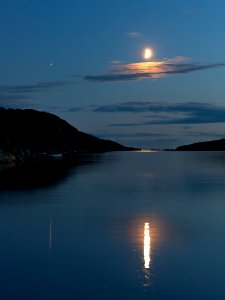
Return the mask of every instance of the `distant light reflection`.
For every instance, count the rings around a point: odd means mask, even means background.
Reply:
[[[49,249],[51,252],[52,246],[52,219],[50,219],[49,230]]]
[[[150,265],[151,257],[151,244],[150,229],[150,225],[147,221],[144,226],[144,265],[145,269],[149,269]]]

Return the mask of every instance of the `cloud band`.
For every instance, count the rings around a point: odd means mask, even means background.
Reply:
[[[197,71],[225,66],[225,63],[203,64],[189,62],[191,61],[185,57],[176,57],[176,58],[159,61],[145,62],[141,62],[126,64],[121,64],[111,67],[108,73],[101,75],[88,75],[84,77],[85,80],[99,82],[104,82],[127,81],[131,81],[143,79],[156,78],[160,78],[171,75],[180,74],[184,74],[192,72]]]

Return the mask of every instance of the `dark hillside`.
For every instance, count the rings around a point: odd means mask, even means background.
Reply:
[[[4,153],[9,152],[17,157],[21,155],[26,156],[43,153],[51,154],[58,153],[94,153],[112,151],[118,151],[131,150],[131,149],[109,140],[104,140],[79,131],[68,123],[55,115],[45,112],[40,112],[35,110],[27,109],[23,110],[19,109],[8,109],[0,108],[0,148]]]
[[[197,143],[181,146],[176,148],[175,150],[178,151],[225,151],[225,139],[219,139],[221,140],[217,140],[202,142]]]

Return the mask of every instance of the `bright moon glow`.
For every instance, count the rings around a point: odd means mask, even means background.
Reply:
[[[146,222],[144,226],[144,265],[145,269],[149,269],[150,265],[150,261],[151,247],[150,229],[150,224]]]
[[[147,47],[144,51],[144,57],[145,59],[149,59],[153,56],[153,52],[152,49],[148,48]]]

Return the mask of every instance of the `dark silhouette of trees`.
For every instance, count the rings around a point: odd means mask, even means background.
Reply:
[[[10,109],[0,108],[0,148],[2,151],[11,153],[17,157],[23,157],[46,153],[46,154],[65,153],[63,154],[86,153],[94,153],[112,151],[116,151],[131,150],[131,149],[112,141],[101,139],[85,133],[78,130],[68,123],[55,115],[46,112],[42,112],[30,109]]]
[[[175,150],[178,151],[225,151],[225,139],[219,139],[221,140],[216,140],[203,142],[195,143],[187,145],[184,145],[176,148]]]

